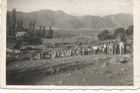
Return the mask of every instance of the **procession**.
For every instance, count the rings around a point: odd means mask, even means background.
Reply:
[[[126,55],[124,54],[129,53],[131,52],[130,48],[131,49],[130,47],[125,44],[127,43],[121,42],[116,43],[114,42],[108,42],[110,43],[106,43],[95,45],[90,45],[86,47],[80,47],[76,48],[78,47],[75,48],[75,47],[68,49],[53,49],[53,50],[51,49],[47,51],[42,52],[38,54],[37,55],[39,56],[34,56],[34,59],[38,60],[41,59],[48,59],[55,58],[64,57],[75,56],[90,55]]]
[[[59,49],[51,48],[50,48],[46,50],[44,49],[39,51],[37,50],[28,50],[26,51],[31,51],[31,60],[51,59],[63,57],[75,56],[90,55],[124,55],[129,53],[130,55],[132,50],[132,49],[133,48],[124,42],[109,41],[111,42],[106,42],[100,43],[96,45],[91,45],[93,44],[86,46],[83,47],[79,46],[79,47],[65,48],[67,47]],[[17,50],[15,51],[11,52],[15,54],[19,54],[18,55],[22,54],[22,50]]]

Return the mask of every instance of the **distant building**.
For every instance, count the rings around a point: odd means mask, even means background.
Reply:
[[[16,39],[19,40],[23,40],[26,35],[27,37],[27,32],[23,31],[19,32],[16,32]]]

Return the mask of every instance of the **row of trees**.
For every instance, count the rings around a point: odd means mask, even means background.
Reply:
[[[49,31],[47,31],[45,26],[40,26],[40,28],[34,32],[34,35],[40,37],[47,38],[48,39],[52,39],[53,37],[53,31],[51,27],[51,25],[48,30]]]
[[[25,33],[25,30],[28,34],[29,38],[36,37],[46,38],[50,39],[53,38],[53,31],[51,27],[52,26],[50,26],[48,31],[47,31],[45,26],[40,26],[40,29],[38,29],[36,28],[36,24],[35,20],[31,21],[30,22],[27,29],[26,27],[25,29],[23,21],[24,20],[17,18],[17,14],[16,9],[13,9],[11,12],[7,11],[7,36],[9,36],[13,38],[14,39],[16,38],[16,34],[17,32],[21,32],[24,31]]]
[[[7,12],[7,35],[9,35],[13,36],[13,39],[15,37],[17,28],[17,24],[16,11],[14,8],[11,14],[9,13],[11,12]]]

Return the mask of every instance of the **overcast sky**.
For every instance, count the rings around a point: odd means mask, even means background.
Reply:
[[[67,13],[73,15],[81,16],[86,15],[97,15],[101,16],[113,14],[120,13],[132,13],[133,9],[133,0],[7,0],[8,8],[8,10],[12,10],[14,7],[18,11],[28,12],[35,11],[42,9],[60,10],[62,10]]]

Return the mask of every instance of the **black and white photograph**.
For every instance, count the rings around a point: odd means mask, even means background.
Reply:
[[[133,47],[134,28],[133,17],[133,0],[7,0],[6,23],[6,85],[36,85],[59,86],[134,86],[134,76]]]

